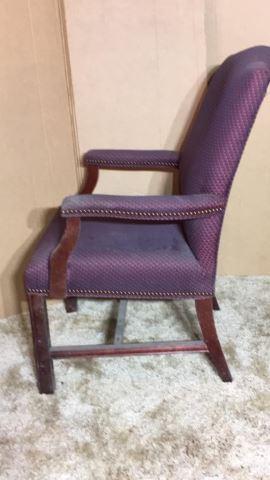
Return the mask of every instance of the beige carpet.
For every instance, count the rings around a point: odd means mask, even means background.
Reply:
[[[15,317],[0,321],[1,364],[1,408],[0,412],[1,448],[0,478],[12,480],[44,479],[49,480],[141,480],[211,480],[270,480],[270,409],[269,369],[270,349],[270,278],[233,278],[219,279],[217,293],[222,310],[215,315],[217,327],[234,379],[232,384],[223,384],[202,354],[86,360],[55,361],[57,388],[55,396],[38,395],[35,385],[28,318]],[[198,334],[193,301],[179,302],[129,302],[128,313],[127,339],[131,340],[193,338]],[[115,314],[115,305],[107,301],[80,301],[79,313],[66,316],[61,304],[51,304],[49,309],[51,321],[53,343],[83,343],[103,341],[105,331],[110,336],[110,320]]]

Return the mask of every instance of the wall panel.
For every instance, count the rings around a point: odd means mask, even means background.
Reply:
[[[65,61],[61,33],[58,3],[53,0],[42,2],[38,0],[20,0],[16,1],[2,0],[0,4],[0,56],[1,60],[0,83],[0,146],[1,162],[0,207],[1,224],[0,251],[0,316],[19,312],[23,297],[22,272],[26,260],[40,231],[64,195],[77,190],[77,181],[65,66]]]
[[[188,120],[194,101],[205,76],[205,53],[203,19],[203,0],[172,0],[168,2],[161,0],[116,0],[76,0],[65,0],[67,27],[78,131],[79,148],[82,153],[91,148],[175,148],[179,141],[181,132]],[[169,179],[165,174],[149,172],[107,172],[103,171],[96,192],[143,194],[170,190]]]

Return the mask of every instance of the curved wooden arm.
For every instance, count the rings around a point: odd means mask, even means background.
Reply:
[[[67,295],[67,266],[69,257],[76,244],[80,231],[80,218],[71,217],[66,219],[66,226],[64,232],[60,241],[50,256],[49,275],[49,298],[65,298]]]
[[[49,298],[67,298],[67,266],[69,257],[76,244],[80,231],[80,218],[67,218],[65,229],[60,241],[50,256],[49,275]],[[99,168],[96,166],[88,166],[87,169],[85,181],[79,194],[91,194],[93,191],[97,183],[99,174]]]
[[[80,192],[80,194],[91,194],[93,191],[97,183],[99,174],[99,168],[96,166],[89,166],[85,168],[87,169],[85,182]]]

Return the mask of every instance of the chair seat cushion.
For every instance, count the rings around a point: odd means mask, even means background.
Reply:
[[[82,219],[80,236],[68,262],[68,296],[86,297],[121,298],[182,298],[188,297],[197,298],[212,295],[213,291],[213,279],[200,265],[185,240],[180,223],[144,223]],[[65,222],[60,216],[56,216],[51,223],[39,243],[25,271],[25,284],[27,292],[47,295],[49,288],[49,257],[62,235]]]

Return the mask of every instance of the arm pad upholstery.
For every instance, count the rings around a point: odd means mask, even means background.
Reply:
[[[167,196],[125,196],[103,195],[74,195],[65,198],[62,204],[61,211],[61,216],[66,217],[88,217],[111,218],[116,218],[128,220],[155,221],[170,221],[181,220],[204,217],[223,212],[226,200],[221,195],[207,194],[195,194],[197,195]]]
[[[84,162],[85,166],[94,166],[106,168],[122,168],[126,169],[147,168],[153,168],[157,167],[160,168],[164,167],[177,168],[179,165],[179,153],[174,151],[160,150],[91,150],[84,155]]]

